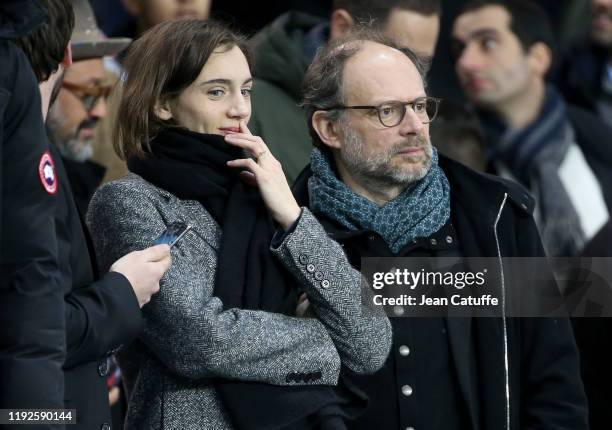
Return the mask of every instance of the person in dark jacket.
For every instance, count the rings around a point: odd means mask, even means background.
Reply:
[[[564,96],[569,102],[582,107],[596,114],[612,128],[612,59],[611,55],[612,45],[612,3],[608,0],[591,0],[591,25],[589,34],[565,54],[555,80]]]
[[[340,242],[352,263],[358,267],[362,257],[475,256],[496,258],[545,255],[532,217],[533,201],[520,186],[505,180],[480,174],[439,155],[429,140],[429,123],[435,118],[437,99],[428,98],[424,90],[423,68],[415,54],[378,35],[358,34],[320,50],[307,72],[304,83],[304,105],[315,147],[310,164],[293,187],[299,203],[307,205],[334,239]],[[393,318],[393,349],[384,367],[374,375],[351,378],[369,397],[370,404],[365,414],[352,423],[350,429],[523,429],[532,428],[563,429],[587,429],[587,409],[574,339],[568,319],[510,319],[503,316],[487,318]],[[400,306],[393,311],[399,316],[406,310]]]
[[[544,83],[553,58],[554,45],[549,23],[544,12],[534,4],[526,1],[483,1],[470,3],[457,18],[453,28],[457,74],[467,96],[478,108],[487,137],[493,167],[500,175],[516,178],[537,196],[536,217],[548,256],[573,257],[581,254],[609,221],[612,208],[612,150],[609,143],[612,132],[604,122],[591,113],[566,103],[554,86]],[[581,354],[584,383],[590,403],[590,418],[592,429],[608,428],[612,418],[612,411],[608,406],[612,400],[610,390],[600,381],[609,381],[612,376],[608,363],[612,355],[610,331],[596,327],[609,326],[608,319],[591,323],[578,321],[576,337]]]
[[[77,2],[75,9],[75,27],[71,37],[72,58],[73,62],[65,72],[55,100],[50,107],[46,123],[47,131],[53,145],[59,150],[72,190],[78,208],[81,213],[86,213],[91,197],[102,181],[105,174],[106,168],[92,159],[94,151],[94,134],[99,122],[109,115],[106,100],[112,89],[112,84],[108,81],[102,56],[114,55],[126,47],[132,40],[128,38],[103,38],[97,26],[93,12],[88,2]],[[98,40],[97,45],[92,45],[93,40]],[[105,142],[107,147],[111,147],[110,142]]]
[[[61,367],[65,357],[63,302],[62,293],[57,284],[58,267],[55,230],[53,226],[55,209],[58,200],[56,172],[46,139],[40,105],[41,101],[36,78],[26,56],[10,39],[31,33],[47,19],[44,11],[35,1],[9,0],[0,3],[0,277],[0,382],[0,408],[63,408],[64,385]],[[52,425],[38,425],[34,428],[60,428]]]
[[[376,2],[365,0],[335,0],[329,20],[301,12],[291,11],[283,14],[253,37],[251,42],[257,60],[253,72],[255,78],[252,101],[254,107],[249,126],[255,134],[265,139],[274,155],[280,160],[290,184],[308,162],[312,146],[299,104],[301,96],[300,87],[306,70],[318,48],[339,37],[362,23],[370,23],[401,44],[409,47],[426,56],[432,56],[438,37],[440,13],[440,0],[380,0]]]
[[[159,280],[170,264],[169,247],[163,245],[133,252],[120,258],[111,265],[109,272],[103,275],[98,274],[88,233],[76,206],[62,161],[56,148],[50,147],[49,158],[53,160],[59,176],[55,185],[57,202],[51,223],[54,228],[59,270],[55,275],[56,287],[63,296],[62,308],[65,328],[54,341],[60,343],[65,340],[66,356],[63,363],[64,377],[63,408],[76,410],[76,429],[111,429],[106,378],[108,370],[107,358],[123,344],[129,344],[140,332],[142,325],[141,309],[159,289]],[[49,21],[30,34],[15,41],[24,51],[41,83],[40,88],[43,95],[42,113],[44,117],[61,81],[63,70],[71,64],[71,50],[68,45],[74,22],[74,17],[71,2],[67,0],[40,0],[40,4],[48,15]],[[92,40],[88,46],[106,50],[103,44]],[[152,244],[155,238],[151,236],[148,243]]]
[[[612,152],[605,143],[612,134],[612,129],[592,114],[567,104],[554,86],[545,83],[545,77],[553,60],[554,42],[550,24],[544,12],[536,5],[528,1],[514,0],[509,2],[493,1],[478,1],[467,5],[454,23],[453,34],[456,58],[456,70],[467,97],[478,107],[489,145],[491,162],[498,173],[517,179],[537,196],[537,221],[541,231],[546,251],[553,256],[577,256],[585,245],[607,223],[612,206]]]

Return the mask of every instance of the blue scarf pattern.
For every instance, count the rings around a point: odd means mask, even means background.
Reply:
[[[314,149],[311,156],[311,169],[313,174],[309,180],[310,209],[316,214],[322,215],[339,223],[350,230],[362,230],[375,232],[381,236],[393,253],[397,253],[407,244],[415,239],[430,236],[446,224],[450,216],[450,185],[443,171],[438,165],[438,153],[433,147],[433,152],[431,168],[424,178],[407,187],[398,197],[381,206],[357,194],[336,177],[329,158],[318,149]]]

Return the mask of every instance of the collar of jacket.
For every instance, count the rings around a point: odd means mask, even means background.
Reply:
[[[0,38],[11,39],[24,36],[30,33],[40,25],[47,20],[47,15],[44,9],[36,1],[28,0],[3,0],[0,3]]]
[[[253,36],[249,43],[257,59],[252,71],[254,77],[269,82],[281,88],[296,100],[301,100],[301,87],[303,78],[308,67],[312,61],[304,50],[304,40],[306,36],[313,28],[326,21],[320,17],[297,11],[290,11],[277,18],[270,24]]]

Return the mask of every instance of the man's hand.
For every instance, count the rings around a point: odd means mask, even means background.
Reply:
[[[168,245],[163,244],[148,248],[141,251],[135,251],[128,254],[119,259],[111,266],[110,271],[120,273],[126,277],[132,286],[141,308],[150,301],[152,295],[159,291],[159,281],[171,264],[170,249]]]

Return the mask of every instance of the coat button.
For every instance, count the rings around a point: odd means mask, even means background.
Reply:
[[[433,237],[430,241],[431,245],[436,246],[437,244],[437,240],[434,238]]]
[[[318,272],[315,272],[314,276],[316,280],[320,280],[319,281],[323,279],[323,275],[322,272],[316,271]]]
[[[451,236],[447,236],[446,238],[446,242],[449,244],[451,244],[453,242],[453,238]]]
[[[413,391],[412,387],[408,385],[404,385],[401,389],[403,395],[408,397],[412,395]]]
[[[321,282],[321,284],[322,288],[326,289],[329,288],[330,284],[330,282],[326,279]]]
[[[309,259],[309,257],[305,254],[300,254],[299,259],[300,263],[305,265],[306,264],[308,263]]]
[[[308,264],[306,269],[309,273],[313,273],[315,270],[315,266],[312,264]]]
[[[98,372],[99,376],[103,377],[107,376],[108,372],[108,364],[106,359],[105,359],[99,363],[98,366]]]
[[[103,423],[101,427],[101,430],[111,430],[111,428],[110,424],[106,423]]]
[[[394,305],[393,311],[396,316],[402,316],[404,313],[404,309],[402,306],[396,305],[395,307]]]
[[[411,426],[410,426],[405,429],[407,430],[415,430],[415,428]]]
[[[399,348],[399,352],[401,356],[408,356],[410,353],[410,351],[409,347],[405,345],[401,345]]]

